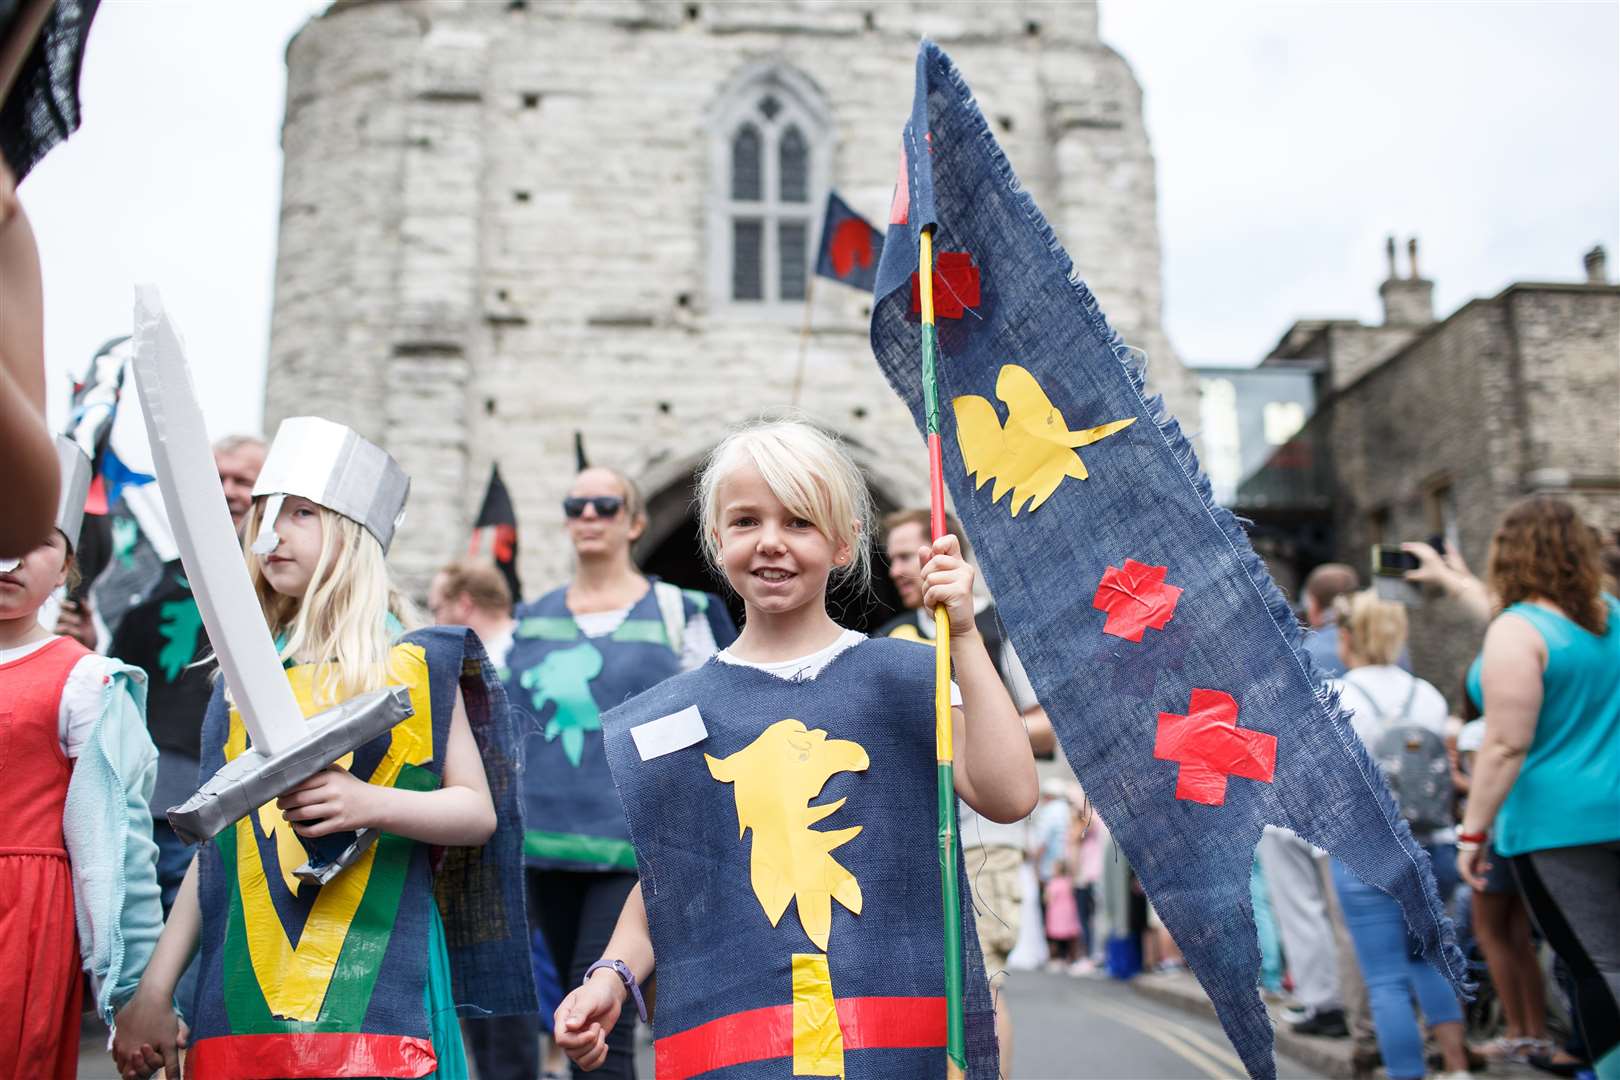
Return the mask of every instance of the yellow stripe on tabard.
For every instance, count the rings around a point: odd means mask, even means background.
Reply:
[[[255,823],[276,839],[277,862],[299,861],[275,868],[282,881],[304,858],[302,843],[272,801],[236,823],[237,885],[242,902],[248,949],[255,978],[273,1016],[302,1021],[317,1020],[342,947],[367,886],[377,850],[373,844],[358,861],[320,888],[295,949],[272,900],[271,885],[253,830]],[[368,782],[392,787],[404,765],[422,765],[432,758],[433,717],[425,651],[417,645],[396,645],[390,653],[390,681],[407,686],[414,714],[391,730],[389,747]],[[286,673],[305,716],[321,711],[313,696],[322,665],[299,665]],[[232,708],[224,754],[228,762],[246,749],[246,730],[237,711]]]
[[[823,954],[795,954],[792,958],[793,1076],[813,1076],[844,1077],[843,1039],[832,991],[827,957]]]

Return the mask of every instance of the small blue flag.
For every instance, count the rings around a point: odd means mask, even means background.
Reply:
[[[883,234],[852,209],[834,192],[829,192],[821,234],[821,243],[816,270],[817,274],[869,292],[873,290],[883,244]]]
[[[924,404],[916,307],[919,230],[932,226],[945,480],[1014,644],[1081,782],[1209,996],[1246,1069],[1255,1077],[1275,1076],[1271,1024],[1257,991],[1260,959],[1248,888],[1254,848],[1266,823],[1289,827],[1396,900],[1423,955],[1460,990],[1467,987],[1466,968],[1423,850],[1414,843],[1382,776],[1306,654],[1297,621],[1234,516],[1214,503],[1191,446],[1159,399],[1145,394],[1143,376],[1004,156],[954,64],[928,41],[920,49],[913,113],[903,132],[901,170],[877,281],[870,341],[885,374],[922,429]]]

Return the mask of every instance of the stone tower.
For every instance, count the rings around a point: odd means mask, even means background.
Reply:
[[[464,545],[492,462],[499,462],[519,512],[524,578],[530,596],[568,572],[559,501],[572,475],[577,430],[592,460],[621,466],[643,485],[653,517],[637,554],[676,580],[692,573],[691,473],[732,423],[791,404],[802,352],[804,375],[797,407],[850,442],[884,506],[926,503],[926,454],[912,424],[878,372],[866,340],[870,296],[809,274],[829,186],[882,228],[893,184],[898,136],[911,99],[916,41],[926,33],[953,52],[1009,156],[1126,340],[1149,353],[1154,381],[1175,411],[1190,416],[1190,382],[1163,333],[1154,164],[1143,123],[1140,89],[1123,58],[1099,41],[1095,6],[1058,0],[1016,0],[984,5],[810,0],[337,0],[290,42],[284,139],[285,169],[266,402],[266,430],[288,415],[315,413],[349,423],[393,452],[414,478],[407,525],[394,549],[396,569],[413,588]]]

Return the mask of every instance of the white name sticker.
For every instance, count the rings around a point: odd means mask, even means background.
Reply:
[[[707,732],[698,708],[694,705],[680,711],[637,726],[630,730],[641,760],[647,761],[696,744],[707,738]]]

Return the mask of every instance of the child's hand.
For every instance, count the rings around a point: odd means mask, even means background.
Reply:
[[[357,778],[341,767],[334,765],[317,774],[277,799],[277,805],[299,836],[315,838],[338,832],[353,831],[377,825],[375,795],[379,789]]]
[[[115,1017],[115,1033],[111,1053],[122,1080],[144,1080],[162,1067],[170,1078],[180,1078],[179,1050],[185,1047],[187,1033],[169,1001],[138,989],[136,993]]]
[[[601,968],[584,985],[574,990],[564,999],[555,1012],[553,1032],[556,1043],[579,1068],[587,1071],[594,1070],[604,1062],[608,1052],[606,1036],[616,1023],[627,991],[619,977],[611,970]]]
[[[976,632],[973,603],[974,569],[960,558],[960,543],[954,535],[946,534],[918,552],[924,589],[923,608],[930,612],[942,603],[947,608],[952,635],[959,637]]]

